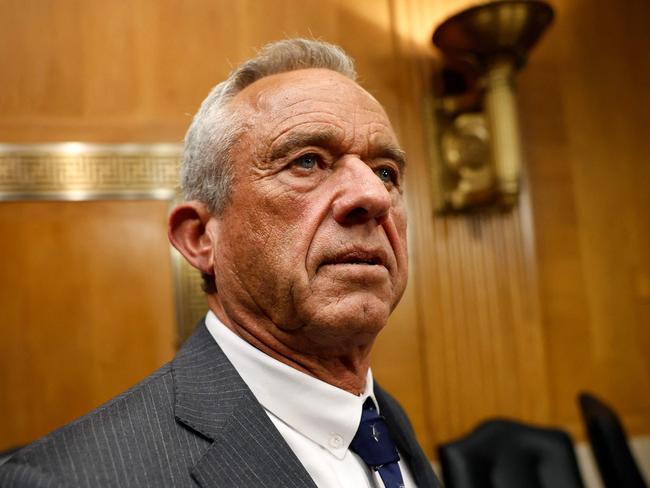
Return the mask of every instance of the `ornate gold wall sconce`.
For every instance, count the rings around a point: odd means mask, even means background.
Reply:
[[[439,210],[460,211],[472,208],[497,205],[508,207],[516,204],[519,188],[519,178],[522,162],[514,83],[515,73],[524,66],[528,52],[534,46],[554,18],[553,8],[543,0],[496,0],[469,8],[447,19],[437,27],[433,35],[433,43],[444,53],[444,63],[438,80],[435,112],[439,129],[440,167],[436,169],[441,188],[442,200]]]

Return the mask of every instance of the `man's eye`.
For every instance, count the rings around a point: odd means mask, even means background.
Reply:
[[[383,182],[396,184],[398,179],[397,172],[393,169],[389,167],[381,167],[374,170],[377,175]]]
[[[317,166],[320,160],[320,155],[313,153],[310,153],[302,155],[293,161],[293,165],[303,169],[312,169]]]

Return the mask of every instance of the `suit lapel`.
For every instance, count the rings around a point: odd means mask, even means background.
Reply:
[[[172,363],[175,393],[175,416],[178,421],[213,442],[206,452],[192,470],[193,478],[203,487],[248,487],[252,486],[269,487],[316,487],[309,475],[284,440],[252,393],[201,322],[196,330],[181,349]]]

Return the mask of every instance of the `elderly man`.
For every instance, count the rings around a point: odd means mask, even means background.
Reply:
[[[215,87],[202,105],[187,133],[182,178],[186,202],[174,208],[169,220],[169,239],[188,261],[202,273],[210,311],[175,359],[138,385],[84,417],[24,449],[0,470],[0,486],[305,487],[431,487],[439,486],[401,408],[373,382],[368,353],[402,294],[407,280],[406,213],[403,197],[404,156],[381,104],[356,84],[353,63],[339,48],[322,42],[298,39],[272,43]]]

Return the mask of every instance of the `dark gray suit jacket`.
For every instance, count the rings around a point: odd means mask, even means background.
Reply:
[[[0,468],[0,487],[216,487],[315,487],[314,483],[241,378],[206,329],[201,323],[172,361],[131,389],[83,417],[21,450]],[[407,418],[393,398],[375,385],[376,397],[403,457],[410,467],[419,487],[440,487],[426,457],[418,445]]]

